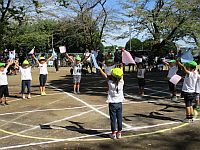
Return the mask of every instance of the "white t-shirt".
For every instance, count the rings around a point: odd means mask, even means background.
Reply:
[[[6,72],[7,74],[7,68],[6,70],[5,68],[3,72],[0,71],[0,86],[3,85],[8,85],[7,76]]]
[[[145,70],[146,69],[138,69],[137,74],[137,78],[144,78]]]
[[[200,93],[200,79],[198,79],[196,85],[195,91],[196,93]]]
[[[47,63],[43,63],[45,64],[39,64],[39,68],[40,74],[47,75],[48,73],[47,67]]]
[[[199,77],[198,73],[195,71],[193,72],[191,72],[185,76],[183,85],[182,90],[183,92],[194,93],[196,88],[196,84]]]
[[[111,69],[115,68],[115,65],[110,66],[106,66],[105,64],[104,69],[104,70],[107,75],[111,75]]]
[[[124,83],[123,79],[121,79],[118,84],[118,87],[115,82],[114,84],[112,80],[110,80],[108,81],[109,91],[108,90],[108,95],[107,100],[108,98],[108,103],[117,103],[122,102],[124,98],[123,89]],[[117,86],[118,88],[118,93],[117,90]]]
[[[171,78],[177,73],[178,69],[178,67],[176,66],[172,66],[171,68],[170,66],[167,77],[170,79]]]
[[[81,72],[83,64],[82,63],[76,64],[75,61],[72,65],[73,69],[73,75],[81,75]]]
[[[19,70],[21,74],[21,80],[32,80],[31,69],[31,67],[26,68],[22,68],[20,65]]]

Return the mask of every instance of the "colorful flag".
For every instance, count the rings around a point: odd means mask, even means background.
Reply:
[[[34,54],[35,47],[27,54],[32,54],[30,55]]]
[[[189,50],[185,52],[181,57],[181,62],[184,63],[190,62],[194,60],[193,56],[191,52],[191,50]]]
[[[9,51],[9,59],[11,60],[15,59],[15,50],[11,51]]]
[[[128,51],[124,50],[122,52],[122,62],[127,65],[128,64],[135,64],[135,62],[131,55]]]
[[[59,47],[60,53],[66,53],[66,47],[65,46],[61,46]]]

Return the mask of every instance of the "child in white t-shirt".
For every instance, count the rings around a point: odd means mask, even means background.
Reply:
[[[195,97],[196,103],[196,108],[194,108],[198,111],[200,111],[200,79],[198,79],[196,85],[195,94],[196,92],[196,99]],[[196,68],[196,70],[199,74],[200,76],[200,63]]]
[[[17,64],[16,64],[18,68],[19,66],[19,71],[21,74],[21,89],[22,99],[25,99],[26,98],[25,95],[25,88],[27,87],[28,98],[27,96],[27,98],[30,99],[31,97],[31,88],[30,90],[31,86],[32,75],[31,72],[31,66],[29,66],[29,62],[26,60],[24,60],[22,64],[22,66],[20,66]]]
[[[107,75],[101,68],[99,68],[100,72],[105,79],[107,80],[109,88],[108,93],[108,100],[107,100],[109,104],[109,110],[111,126],[111,130],[112,132],[111,137],[112,139],[121,138],[122,124],[122,103],[124,98],[123,89],[124,84],[123,75],[123,67],[121,68],[113,68],[111,71],[111,75]],[[117,130],[116,127],[116,121],[117,123]]]
[[[169,62],[165,62],[165,60],[163,63],[168,66],[169,66],[168,75],[167,74],[168,82],[169,90],[171,93],[171,98],[172,100],[176,100],[177,99],[176,94],[176,85],[169,81],[175,74],[176,76],[177,70],[178,72],[178,67],[176,63],[176,60],[170,60]]]
[[[3,63],[0,63],[0,104],[3,105],[8,105],[7,101],[7,97],[9,96],[8,86],[7,75],[7,70],[9,66],[13,64],[13,61],[9,61],[6,67],[4,66],[7,64]]]
[[[73,86],[74,94],[78,93],[79,95],[80,93],[80,86],[81,78],[82,70],[83,62],[81,62],[81,58],[78,54],[75,58],[75,60],[66,53],[66,55],[68,58],[70,62],[72,62],[71,68],[72,66],[73,70],[73,84],[74,82]],[[85,60],[88,58],[86,57],[84,60]]]
[[[142,63],[138,63],[137,66],[137,75],[138,81],[139,91],[139,95],[144,96],[144,92],[145,80],[145,75],[146,69],[144,68]]]
[[[33,57],[36,61],[36,62],[39,66],[39,71],[40,75],[39,78],[40,86],[40,90],[41,96],[45,96],[46,94],[45,90],[45,86],[47,81],[48,70],[47,67],[48,61],[52,59],[53,58],[53,54],[50,58],[49,57],[46,61],[45,57],[40,57],[38,61],[37,59],[34,54]]]
[[[188,122],[192,122],[193,120],[193,115],[194,113],[192,103],[195,98],[195,91],[197,80],[200,79],[200,77],[196,70],[195,72],[195,70],[197,65],[198,64],[194,61],[189,62],[184,65],[177,61],[178,65],[182,68],[186,75],[184,79],[184,81],[182,89],[183,94],[186,107],[186,117],[185,121]]]

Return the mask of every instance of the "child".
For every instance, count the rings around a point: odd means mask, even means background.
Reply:
[[[198,79],[196,85],[195,94],[196,92],[196,99],[195,97],[196,103],[196,110],[199,111],[200,111],[200,79]],[[200,63],[196,68],[198,73],[200,74]]]
[[[145,80],[145,72],[146,72],[145,68],[144,68],[142,63],[139,63],[137,66],[137,74],[139,89],[139,95],[144,96],[144,92]]]
[[[115,68],[111,70],[111,74],[109,77],[100,67],[100,72],[105,79],[107,80],[109,88],[108,95],[109,110],[111,125],[111,130],[112,132],[111,137],[112,139],[121,138],[122,124],[122,102],[124,98],[123,91],[124,82],[123,79],[123,69],[121,68]],[[116,130],[116,129],[116,122],[117,120],[118,130]]]
[[[7,97],[9,96],[8,86],[7,75],[7,71],[11,64],[12,66],[13,62],[14,61],[9,61],[6,67],[5,68],[5,63],[0,63],[0,104],[3,105],[8,105],[7,101]]]
[[[74,85],[73,83],[74,94],[78,93],[79,95],[80,93],[80,89],[81,73],[83,72],[81,72],[83,64],[81,61],[81,58],[78,54],[75,58],[75,62],[74,59],[71,57],[66,53],[67,58],[68,56],[69,61],[73,62],[72,63],[72,65],[71,65],[73,69],[73,81]]]
[[[48,61],[52,59],[53,57],[53,55],[48,59],[46,61],[45,57],[40,57],[39,60],[39,62],[36,58],[34,54],[33,57],[36,61],[36,62],[39,66],[39,70],[40,74],[39,78],[40,86],[40,90],[41,96],[45,96],[46,95],[45,88],[46,83],[47,79],[48,72],[47,67],[47,65]]]
[[[168,83],[169,89],[171,93],[171,100],[176,100],[177,99],[176,94],[176,85],[175,85],[171,82],[169,81],[175,74],[176,76],[176,74],[178,70],[178,66],[176,64],[176,60],[171,60],[167,63],[168,62],[162,62],[166,65],[169,66],[169,69],[167,77],[168,78]]]
[[[17,63],[16,66],[19,67],[19,70],[21,74],[21,78],[22,82],[21,81],[21,86],[22,90],[21,88],[22,99],[25,99],[25,90],[26,86],[27,88],[28,97],[26,98],[30,99],[31,97],[31,91],[30,89],[32,77],[31,72],[31,66],[29,66],[29,62],[26,60],[24,60],[22,64],[22,66],[19,66]]]
[[[198,79],[200,79],[200,77],[196,71],[195,71],[197,64],[195,61],[192,61],[185,64],[185,66],[178,61],[177,60],[178,65],[182,68],[186,75],[184,79],[184,81],[182,89],[183,94],[186,107],[186,117],[185,122],[192,122],[193,120],[193,110],[192,103],[195,98],[195,87]]]

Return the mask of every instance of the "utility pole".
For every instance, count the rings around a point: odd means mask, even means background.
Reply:
[[[130,48],[129,48],[131,52],[132,47],[131,38],[132,40],[131,31],[131,24],[129,24],[129,36],[130,34],[129,44]]]

